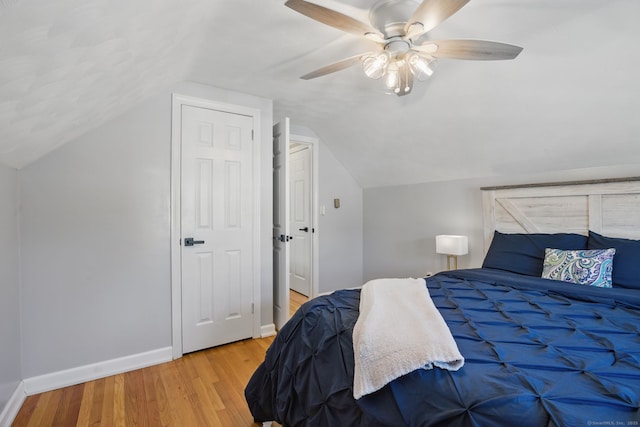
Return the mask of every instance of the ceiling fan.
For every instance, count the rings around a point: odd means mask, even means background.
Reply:
[[[379,44],[380,50],[350,57],[315,70],[301,77],[306,80],[315,78],[339,71],[361,63],[367,76],[374,79],[385,77],[385,85],[388,92],[401,96],[409,94],[412,89],[414,79],[425,80],[433,74],[433,65],[437,58],[445,58],[471,60],[501,60],[514,59],[522,51],[521,47],[497,42],[481,40],[428,40],[427,33],[454,14],[471,0],[423,0],[414,10],[415,2],[408,0],[381,0],[372,7],[369,14],[370,25],[334,10],[303,0],[287,0],[284,5],[310,18],[343,31],[362,36]]]

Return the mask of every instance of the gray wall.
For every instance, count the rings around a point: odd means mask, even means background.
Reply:
[[[190,83],[183,83],[163,90],[122,116],[64,146],[21,171],[22,218],[23,374],[25,378],[165,347],[171,345],[170,227],[170,182],[171,92],[243,105],[261,109],[262,167],[261,235],[262,253],[262,323],[271,323],[271,141],[272,101]]]
[[[446,269],[446,260],[435,254],[435,236],[439,234],[460,234],[469,236],[470,255],[459,258],[459,268],[481,264],[481,259],[477,249],[482,247],[482,223],[481,196],[478,183],[474,181],[457,181],[371,189],[364,190],[364,270],[365,280],[383,277],[423,277],[428,272],[436,272]]]
[[[19,262],[18,213],[18,191],[17,172],[13,169],[0,166],[0,414],[2,412],[21,379],[21,350],[20,317]]]
[[[420,184],[404,186],[364,189],[364,280],[382,277],[422,277],[428,272],[446,271],[446,256],[435,254],[435,236],[439,234],[460,234],[469,236],[469,255],[459,257],[459,268],[471,268],[480,267],[484,258],[483,247],[482,199],[480,187],[488,186],[620,177],[640,176],[640,164],[616,167],[596,168],[531,175],[518,175]]]
[[[325,206],[325,215],[320,215],[319,220],[320,235],[319,246],[319,292],[326,292],[346,287],[361,286],[363,277],[363,190],[343,166],[334,156],[327,146],[321,143],[320,147],[319,172],[319,206]],[[339,209],[335,209],[333,202],[334,198],[339,198],[341,202]]]

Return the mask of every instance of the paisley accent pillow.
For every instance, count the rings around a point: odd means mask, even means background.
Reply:
[[[598,287],[611,288],[612,283],[613,259],[616,249],[576,250],[568,250],[552,249],[546,248],[543,266],[542,278],[557,280],[578,284]]]

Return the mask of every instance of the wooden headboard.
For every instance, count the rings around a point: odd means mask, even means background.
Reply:
[[[606,236],[640,239],[640,177],[632,178],[523,185],[496,187],[483,187],[484,249],[486,254],[495,230],[505,233],[556,233],[567,232],[585,234],[590,230]]]

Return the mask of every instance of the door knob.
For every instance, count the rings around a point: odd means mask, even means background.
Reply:
[[[197,244],[203,244],[206,242],[203,240],[194,240],[194,238],[185,238],[184,241],[184,246],[193,246]]]
[[[303,227],[305,228],[300,228],[299,231],[301,231],[308,232],[309,230],[309,228],[307,227]]]

